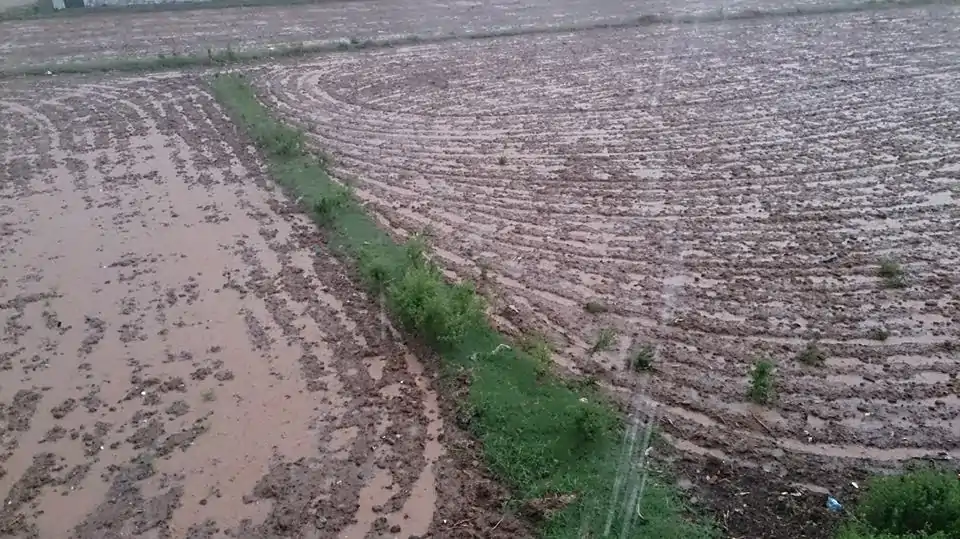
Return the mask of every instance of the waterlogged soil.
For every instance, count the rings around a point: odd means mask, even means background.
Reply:
[[[632,402],[656,405],[665,440],[687,457],[676,462],[694,497],[716,510],[733,537],[828,536],[827,492],[850,501],[865,474],[915,461],[960,459],[960,196],[960,153],[956,142],[960,9],[938,8],[528,36],[437,44],[332,57],[263,68],[256,80],[267,102],[286,118],[310,131],[316,144],[335,156],[335,170],[393,229],[427,234],[449,270],[476,281],[494,304],[504,332],[541,332],[553,342],[559,366],[607,384]],[[775,362],[767,405],[748,401],[749,372],[761,357]],[[656,348],[651,371],[635,373],[629,362],[643,344]],[[893,285],[878,274],[883,258],[897,259],[904,277]],[[809,364],[796,358],[813,342],[821,353]],[[618,334],[609,347],[595,346],[604,327]]]
[[[445,421],[423,365],[380,318],[380,309],[351,282],[348,270],[326,252],[322,239],[296,206],[273,189],[252,146],[231,124],[198,78],[176,76],[98,81],[94,83],[17,82],[0,89],[0,322],[0,493],[0,536],[23,538],[233,538],[525,537],[529,531],[500,509],[505,493],[479,469],[474,447]]]
[[[522,4],[509,0],[430,3],[417,0],[347,0],[288,6],[245,7],[165,12],[110,12],[84,16],[1,22],[0,70],[30,64],[96,60],[120,57],[156,58],[161,55],[206,55],[210,49],[239,51],[297,44],[311,45],[337,39],[359,44],[366,40],[406,37],[434,38],[505,30],[524,31],[554,27],[574,27],[635,21],[645,16],[663,16],[759,14],[785,9],[780,0],[753,0],[739,1],[720,10],[715,2],[704,0],[688,0],[682,3],[665,0],[596,1],[592,0],[526,0]],[[843,5],[869,4],[868,0],[798,0],[791,3],[791,8],[809,9]]]

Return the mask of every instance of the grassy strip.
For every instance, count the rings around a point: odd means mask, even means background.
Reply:
[[[663,24],[695,24],[780,17],[822,15],[935,5],[959,5],[960,0],[873,0],[861,3],[788,8],[764,11],[750,10],[728,13],[723,10],[697,15],[679,15],[661,14],[645,15],[620,21],[519,28],[511,28],[477,32],[441,34],[424,36],[415,35],[378,39],[340,39],[308,44],[303,43],[251,50],[236,51],[229,48],[220,51],[208,50],[206,54],[167,55],[161,54],[149,57],[111,59],[95,61],[18,66],[0,70],[0,78],[19,76],[37,76],[57,74],[77,74],[111,72],[146,72],[195,67],[215,67],[314,54],[369,49],[377,49],[420,44],[432,44],[465,39],[486,39],[524,35],[558,34],[591,30],[633,28]]]
[[[877,477],[870,481],[865,494],[859,501],[847,524],[841,530],[836,539],[955,539],[960,537],[960,477],[955,470],[949,471],[926,467],[897,476]]]
[[[544,371],[538,360],[509,346],[488,323],[482,300],[469,283],[448,283],[430,257],[425,244],[416,238],[399,245],[360,207],[348,188],[330,179],[323,162],[306,150],[301,133],[275,120],[257,99],[250,85],[239,75],[219,75],[212,81],[215,94],[237,124],[251,136],[266,158],[271,176],[307,207],[312,218],[325,229],[333,249],[355,263],[360,277],[374,295],[382,297],[394,321],[440,354],[444,379],[459,390],[457,421],[481,441],[488,466],[515,493],[517,509],[555,505],[541,523],[544,537],[580,539],[586,530],[599,537],[608,511],[607,503],[615,480],[622,424],[616,410],[595,393],[578,391],[573,385]],[[712,537],[712,528],[688,520],[672,488],[651,477],[639,509],[644,519],[628,537],[691,539]],[[614,537],[620,537],[621,522],[614,523]]]
[[[340,2],[344,0],[202,0],[121,5],[105,5],[55,10],[50,0],[39,0],[31,5],[19,6],[0,12],[0,21],[9,20],[30,20],[42,18],[64,18],[115,14],[192,11],[197,10],[254,7],[275,7],[299,5],[320,5],[325,3]]]

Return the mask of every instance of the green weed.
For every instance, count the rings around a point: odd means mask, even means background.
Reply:
[[[516,347],[530,357],[535,362],[538,374],[543,375],[549,372],[553,363],[552,358],[553,350],[546,338],[539,334],[527,334],[517,340]]]
[[[889,257],[881,259],[878,274],[883,280],[885,288],[903,288],[907,285],[907,281],[905,271],[899,262]]]
[[[458,380],[467,372],[470,378],[456,387],[456,420],[479,440],[486,465],[497,479],[510,488],[517,504],[565,493],[578,493],[574,502],[550,514],[540,525],[542,536],[557,539],[580,539],[585,532],[599,537],[616,474],[622,428],[618,412],[587,386],[576,392],[569,383],[543,368],[549,345],[509,347],[488,322],[484,303],[470,282],[450,283],[432,260],[425,239],[417,237],[398,245],[354,199],[344,204],[333,204],[337,210],[311,214],[324,231],[328,249],[350,264],[371,293],[383,298],[390,317],[404,332],[431,346],[440,358],[442,378]],[[338,194],[342,186],[330,178],[320,161],[301,144],[286,147],[260,143],[271,175],[306,208],[317,209],[317,202]],[[672,539],[703,539],[716,536],[712,526],[687,518],[673,488],[652,478],[644,498],[644,536]],[[256,140],[257,134],[276,132],[277,125],[242,77],[230,74],[212,80],[215,95],[234,120]],[[609,330],[601,333],[601,348],[612,345],[616,334]],[[612,532],[620,536],[619,522]]]
[[[606,327],[601,329],[593,345],[589,351],[590,355],[591,355],[612,349],[615,344],[617,333],[615,329],[608,327]]]
[[[328,223],[334,220],[337,212],[341,211],[349,205],[353,200],[350,190],[345,187],[338,186],[331,189],[331,192],[321,196],[314,202],[313,209],[316,219],[321,222]]]
[[[644,344],[637,349],[632,355],[629,366],[632,369],[637,372],[642,372],[654,370],[654,363],[656,356],[656,348],[653,346],[648,344]]]
[[[942,471],[929,466],[900,475],[873,478],[866,486],[866,492],[860,499],[849,521],[839,534],[838,539],[880,539],[885,538],[946,539],[960,537],[960,479],[955,471]]]
[[[750,374],[750,386],[748,390],[748,396],[750,400],[758,404],[767,404],[772,400],[774,391],[774,364],[770,361],[765,359],[761,359],[755,362]]]

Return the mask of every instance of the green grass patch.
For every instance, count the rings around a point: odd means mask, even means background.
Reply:
[[[903,288],[907,286],[906,272],[900,263],[896,260],[892,258],[883,258],[880,262],[878,274],[883,281],[885,287],[890,288]]]
[[[773,399],[775,391],[774,369],[774,365],[769,359],[759,359],[754,365],[750,373],[750,380],[748,392],[748,396],[750,400],[758,404],[769,404]]]
[[[836,539],[954,539],[960,537],[960,478],[955,471],[946,471],[926,467],[902,475],[878,477],[871,480],[847,523],[842,528]]]
[[[579,539],[586,533],[599,538],[605,524],[618,463],[623,424],[618,412],[599,394],[586,388],[572,389],[569,383],[544,370],[543,363],[549,360],[549,345],[536,340],[510,347],[489,324],[483,301],[470,282],[449,283],[430,258],[428,246],[418,237],[400,245],[365,213],[348,188],[330,179],[321,160],[305,149],[302,134],[275,120],[257,99],[251,86],[239,74],[214,77],[212,84],[216,96],[235,121],[251,137],[264,156],[272,177],[297,199],[325,231],[332,250],[354,264],[358,275],[373,295],[381,297],[395,322],[440,355],[443,381],[455,385],[463,400],[458,401],[457,421],[481,441],[485,461],[497,478],[513,490],[514,508],[521,512],[539,502],[562,499],[563,503],[545,514],[540,526],[543,537]],[[637,508],[644,517],[628,535],[632,538],[694,539],[714,536],[713,528],[689,516],[675,490],[660,477],[652,477]],[[613,534],[620,537],[620,520],[613,525]]]
[[[654,365],[656,357],[656,349],[653,345],[647,344],[643,344],[632,352],[629,362],[628,367],[637,372],[644,372],[654,370]]]
[[[604,327],[599,332],[594,342],[589,351],[590,355],[610,350],[616,345],[617,332],[614,328]]]

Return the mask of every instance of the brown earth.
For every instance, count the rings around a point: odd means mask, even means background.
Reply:
[[[0,89],[0,246],[2,261],[0,408],[0,489],[6,496],[0,512],[0,536],[23,538],[277,538],[470,537],[486,533],[496,521],[502,537],[527,536],[525,529],[499,510],[504,493],[478,470],[473,449],[462,435],[443,423],[436,395],[421,363],[381,321],[378,308],[349,280],[347,269],[326,253],[315,227],[269,184],[254,150],[226,118],[199,78],[167,76],[79,83],[23,82]]]
[[[146,13],[113,12],[94,15],[33,20],[0,22],[0,71],[20,65],[127,57],[152,57],[177,54],[206,54],[209,49],[251,49],[288,44],[313,44],[334,40],[363,40],[415,35],[424,38],[487,32],[508,28],[524,30],[624,22],[651,15],[686,15],[716,13],[721,6],[710,0],[689,0],[683,3],[667,0],[594,1],[590,0],[529,0],[519,3],[510,0],[433,2],[403,0],[327,1],[312,5],[253,7]],[[722,6],[725,14],[760,12],[785,8],[781,0],[741,0]],[[790,6],[797,8],[837,5],[839,0],[794,0]],[[870,0],[848,0],[841,4],[869,4]]]
[[[960,167],[957,142],[960,9],[932,9],[544,35],[438,44],[329,57],[310,63],[264,67],[258,79],[265,100],[287,119],[305,128],[319,147],[334,155],[336,175],[351,184],[384,220],[399,231],[426,231],[449,269],[478,280],[496,297],[507,331],[534,330],[550,335],[564,367],[604,379],[619,391],[658,404],[667,440],[691,459],[678,465],[722,514],[732,503],[749,523],[721,518],[735,537],[825,535],[823,497],[829,491],[848,500],[865,474],[916,459],[960,458]],[[770,407],[747,401],[748,373],[758,356],[775,360],[776,399]],[[645,342],[658,349],[654,373],[640,375],[624,368],[625,359]],[[887,288],[878,274],[881,257],[898,258],[907,274],[904,288]],[[620,337],[611,351],[590,353],[601,327],[615,327]],[[805,365],[794,357],[815,341],[826,357],[820,366]],[[784,497],[803,500],[793,517],[776,512]],[[604,306],[600,313],[585,312],[589,301]]]
[[[563,366],[659,405],[672,465],[695,505],[712,510],[732,537],[826,537],[836,519],[822,508],[827,491],[849,502],[865,475],[915,459],[960,458],[960,316],[957,97],[960,33],[957,7],[518,37],[366,52],[261,68],[258,78],[266,102],[306,129],[378,214],[399,232],[427,230],[450,269],[478,279],[499,307],[505,331],[543,331],[552,338]],[[401,344],[385,338],[374,310],[330,258],[309,256],[320,239],[263,180],[262,168],[195,78],[169,75],[106,81],[21,83],[0,90],[4,340],[0,358],[5,456],[0,480],[9,491],[0,525],[18,535],[100,537],[131,532],[145,536],[208,537],[216,530],[249,537],[358,530],[372,536],[395,525],[411,535],[426,523],[437,538],[489,534],[499,491],[486,480],[462,501],[459,485],[474,485],[470,442],[448,426],[438,458],[431,391]],[[1,67],[56,60],[199,51],[209,47],[379,36],[619,19],[631,4],[458,4],[443,6],[368,3],[146,14],[2,23]],[[777,360],[777,399],[767,408],[745,402],[749,365],[762,353]],[[905,263],[907,287],[886,289],[876,274],[878,259],[889,254]],[[642,342],[657,345],[655,372],[639,375],[623,368],[625,357]],[[432,516],[401,517],[418,497],[432,472],[439,493]],[[820,368],[798,364],[792,357],[814,338],[827,355]],[[614,350],[588,355],[600,327],[615,327],[621,335]],[[606,312],[585,313],[587,301],[604,305]],[[504,537],[523,533],[500,523]],[[380,443],[394,433],[407,442]]]

